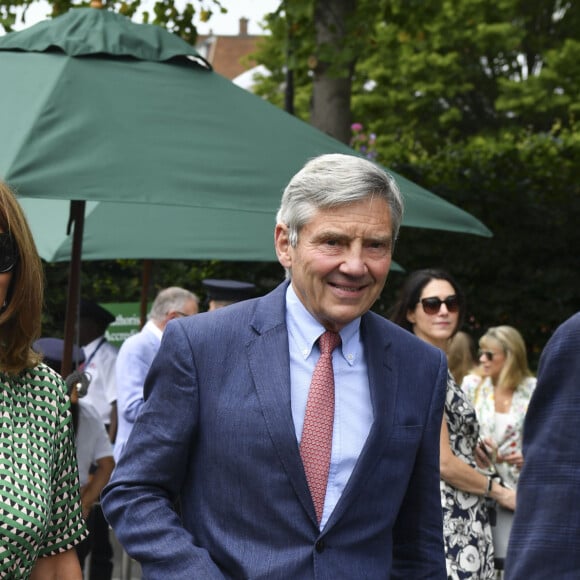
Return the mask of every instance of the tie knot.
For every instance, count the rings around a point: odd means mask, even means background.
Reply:
[[[337,346],[341,344],[341,338],[339,333],[334,332],[330,331],[325,331],[319,339],[319,347],[322,354],[327,354],[331,353]]]

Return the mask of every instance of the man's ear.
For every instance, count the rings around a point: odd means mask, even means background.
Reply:
[[[292,262],[292,249],[289,238],[289,229],[287,225],[278,223],[275,229],[275,247],[277,256],[280,263],[284,268],[291,268]]]

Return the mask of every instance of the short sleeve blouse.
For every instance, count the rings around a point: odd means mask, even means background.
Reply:
[[[68,550],[86,538],[86,529],[82,518],[77,467],[69,400],[66,394],[66,387],[60,376],[43,363],[32,369],[27,369],[17,376],[0,374],[0,578],[27,578],[38,558]]]

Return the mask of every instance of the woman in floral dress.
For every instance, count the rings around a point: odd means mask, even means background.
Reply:
[[[461,384],[462,389],[474,405],[481,430],[481,436],[492,453],[498,473],[506,484],[513,488],[517,486],[519,475],[524,462],[522,451],[523,425],[527,409],[536,385],[536,380],[528,366],[526,347],[523,337],[516,329],[510,326],[503,325],[490,328],[479,340],[479,366],[474,373],[467,375]],[[486,459],[481,457],[483,463]]]
[[[515,492],[500,485],[498,481],[480,472],[477,468],[475,460],[475,450],[478,444],[479,430],[473,406],[449,373],[445,410],[441,431],[440,461],[441,477],[441,492],[447,572],[448,578],[454,580],[479,580],[495,578],[493,545],[486,498],[490,498],[506,508],[515,509]],[[416,271],[409,276],[402,289],[398,301],[393,310],[392,320],[434,346],[446,351],[450,339],[461,326],[465,312],[465,301],[462,291],[453,278],[443,270],[429,269]]]

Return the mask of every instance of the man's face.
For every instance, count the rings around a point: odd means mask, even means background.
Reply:
[[[194,300],[187,300],[184,304],[182,308],[179,312],[173,312],[179,317],[185,317],[193,315],[198,314],[199,310],[198,303]]]
[[[198,314],[199,310],[198,303],[194,300],[187,300],[183,305],[180,310],[172,310],[168,312],[162,324],[156,324],[163,330],[169,321],[176,318],[180,318]]]
[[[276,251],[281,264],[290,270],[293,287],[298,297],[310,313],[328,330],[338,331],[350,322],[368,311],[381,293],[390,267],[392,254],[392,235],[390,210],[384,198],[370,198],[334,208],[317,211],[314,216],[300,231],[297,245],[294,249],[289,243],[287,225],[277,224],[275,234]]]

